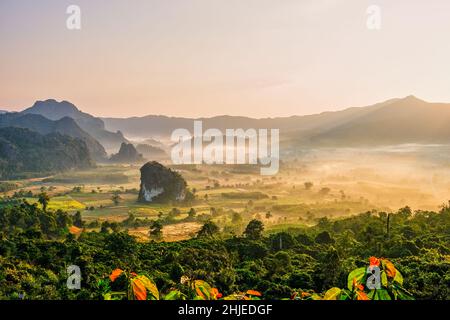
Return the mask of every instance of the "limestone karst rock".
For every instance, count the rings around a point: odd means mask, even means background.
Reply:
[[[143,162],[144,160],[143,156],[137,152],[136,148],[131,144],[123,143],[122,142],[120,149],[118,153],[111,156],[110,160],[113,162],[118,163],[130,163]]]
[[[150,203],[155,202],[183,201],[185,199],[187,183],[180,174],[168,168],[157,162],[153,161],[147,163],[141,167],[141,183],[138,201]]]

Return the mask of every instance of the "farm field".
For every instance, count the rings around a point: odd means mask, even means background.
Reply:
[[[116,223],[143,241],[148,240],[151,222],[157,220],[164,221],[161,240],[168,241],[185,240],[194,237],[204,222],[210,220],[217,224],[225,233],[239,235],[250,220],[257,219],[263,222],[267,233],[296,229],[314,225],[322,218],[336,219],[370,211],[385,211],[396,210],[408,205],[417,210],[436,210],[440,204],[445,202],[450,186],[443,177],[449,173],[441,167],[438,174],[422,168],[412,161],[405,166],[405,159],[385,158],[380,166],[377,158],[361,161],[346,162],[332,161],[322,156],[320,161],[300,161],[296,159],[284,163],[277,177],[264,177],[256,174],[254,168],[247,166],[173,166],[186,180],[189,188],[195,195],[195,200],[188,203],[143,204],[137,201],[140,184],[139,165],[101,165],[86,171],[75,171],[43,178],[7,182],[16,186],[0,195],[25,198],[29,203],[37,203],[37,193],[44,191],[50,195],[49,209],[67,211],[73,213],[80,212],[87,232],[97,230],[103,222]],[[136,222],[125,224],[131,216]],[[192,208],[196,215],[188,216]],[[118,195],[117,200],[113,200],[114,195]]]

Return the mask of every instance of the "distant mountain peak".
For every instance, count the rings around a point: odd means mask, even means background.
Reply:
[[[399,100],[399,101],[410,102],[408,103],[415,102],[425,103],[427,102],[413,95],[409,95],[404,98]]]
[[[66,117],[72,118],[81,128],[83,130],[90,134],[93,138],[97,139],[106,149],[115,149],[119,147],[122,142],[128,142],[121,133],[115,133],[105,130],[103,121],[99,118],[93,116],[80,110],[71,102],[64,100],[60,102],[54,99],[48,99],[43,101],[36,101],[33,106],[23,111],[22,114],[36,114],[44,116],[46,118],[54,121],[61,120]]]
[[[33,106],[26,110],[34,110],[36,111],[40,109],[51,110],[59,110],[59,111],[63,110],[66,112],[72,112],[77,113],[81,111],[72,103],[68,101],[64,100],[60,102],[54,99],[48,99],[41,101],[39,100],[34,103]]]

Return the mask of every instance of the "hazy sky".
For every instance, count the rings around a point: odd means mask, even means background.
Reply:
[[[0,109],[19,110],[32,105],[34,101],[50,98],[71,101],[84,111],[101,116],[127,116],[153,114],[185,116],[208,116],[221,114],[242,115],[257,117],[308,114],[354,106],[361,106],[412,94],[429,101],[450,101],[450,1],[445,0],[141,0],[0,0]],[[82,29],[75,31],[66,29],[66,8],[71,4],[80,5]],[[379,5],[382,11],[381,31],[368,30],[366,9],[372,4]]]

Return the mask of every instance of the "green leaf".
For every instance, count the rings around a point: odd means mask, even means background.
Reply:
[[[107,294],[103,294],[103,299],[106,300],[112,300],[112,296],[111,293],[105,293]]]
[[[403,288],[396,285],[393,285],[393,292],[399,300],[415,300],[413,296],[406,290]]]
[[[210,297],[210,293],[212,289],[210,285],[206,282],[202,280],[195,280],[193,286],[196,292],[197,296],[199,296],[204,300],[210,300],[211,296]]]
[[[104,301],[105,300],[119,300],[123,299],[124,296],[126,296],[126,292],[111,292],[103,294]]]
[[[397,284],[403,285],[403,277],[399,270],[397,269],[395,276],[393,281],[399,283]]]
[[[231,294],[231,295],[224,297],[223,300],[241,300],[243,299],[243,295],[235,294]]]
[[[383,287],[387,287],[388,285],[388,281],[386,273],[384,272],[385,271],[381,272],[381,283]]]
[[[339,297],[341,293],[341,289],[336,287],[329,289],[325,294],[323,299],[326,300],[338,300]]]
[[[348,278],[348,289],[352,291],[353,291],[353,280],[356,279],[357,283],[360,284],[362,283],[364,278],[366,275],[366,268],[364,267],[353,270],[349,275]]]
[[[184,296],[181,292],[177,290],[174,290],[165,295],[164,300],[184,300]]]
[[[322,298],[317,294],[313,294],[311,297],[312,300],[322,300]]]
[[[349,290],[343,289],[342,288],[339,300],[347,300],[351,299],[351,296],[349,292],[347,291]]]
[[[376,290],[374,300],[392,300],[387,290],[385,289],[379,289],[381,290]]]

